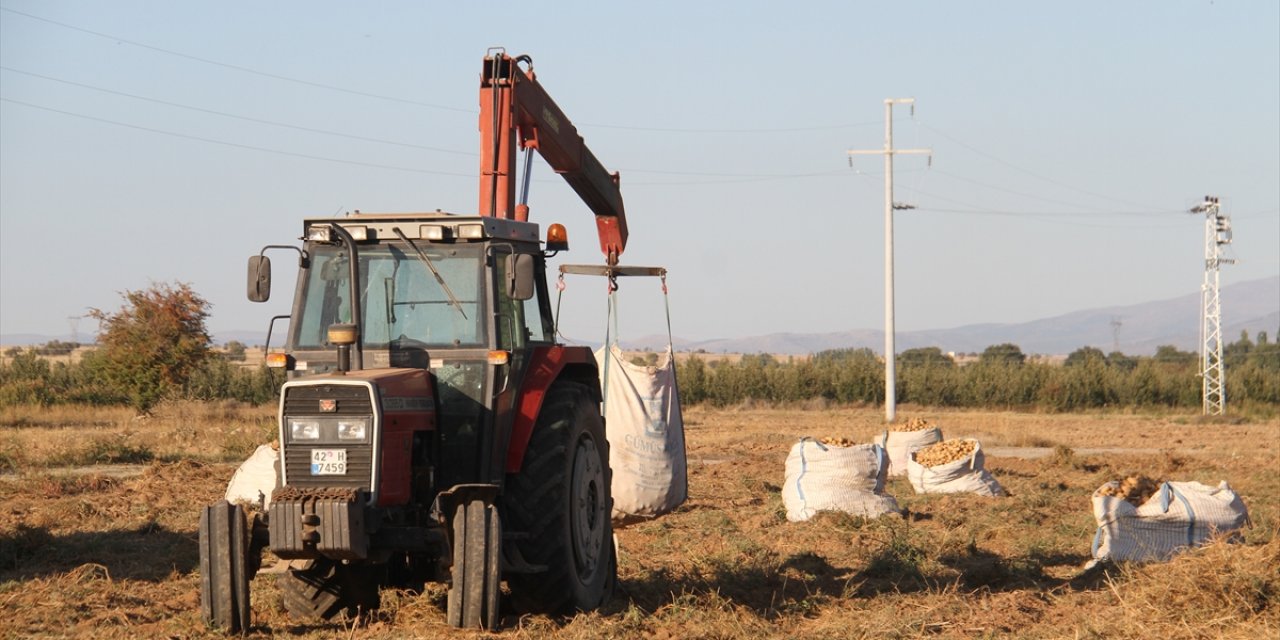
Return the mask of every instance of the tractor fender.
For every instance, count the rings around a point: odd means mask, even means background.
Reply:
[[[585,385],[592,389],[597,399],[601,398],[598,367],[595,357],[588,347],[556,345],[545,347],[536,347],[531,351],[529,364],[516,399],[516,413],[513,423],[505,470],[509,473],[520,472],[526,450],[548,389],[558,380],[571,380]]]

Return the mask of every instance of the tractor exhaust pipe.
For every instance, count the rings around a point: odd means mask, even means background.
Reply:
[[[352,345],[356,342],[357,328],[355,324],[335,324],[330,326],[327,333],[329,342],[337,346],[338,356],[337,369],[338,373],[345,374],[351,370],[351,357]]]

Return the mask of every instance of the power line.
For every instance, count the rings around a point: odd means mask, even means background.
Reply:
[[[193,55],[132,40],[1,6],[2,11],[113,41],[165,54],[273,79],[365,97],[461,113],[475,114],[475,110],[453,107],[350,89],[344,87],[309,81]],[[51,77],[3,66],[10,71],[98,91],[246,121],[350,139],[467,156],[478,155],[469,152],[368,137],[271,121],[157,99]],[[774,128],[669,128],[583,122],[583,126],[629,131],[704,134],[780,133],[829,130],[870,126],[874,122]],[[705,172],[664,172],[632,169],[627,172],[714,177],[727,179],[672,183],[660,182],[631,182],[632,186],[690,186],[798,179],[839,175],[834,172],[820,172],[785,174],[720,174]],[[932,126],[917,123],[975,153],[1038,179],[1091,196],[1138,206],[1143,206],[1073,186],[1037,173],[978,149]],[[1074,204],[994,186],[939,170],[950,177],[1000,191],[1061,204]],[[222,144],[221,141],[115,123],[154,132]],[[323,157],[240,145],[244,148],[318,159]],[[383,166],[398,170],[417,170],[343,160],[343,162],[365,166]],[[926,195],[930,194],[904,186],[904,188]],[[92,119],[92,115],[69,114]],[[957,202],[940,196],[931,195],[940,199]]]
[[[476,109],[454,107],[357,90],[283,75],[185,53],[132,40],[5,7],[0,7],[3,11],[67,29],[164,54],[281,81],[379,100],[459,113],[476,114]],[[819,125],[804,127],[754,128],[670,128],[583,122],[579,122],[579,126],[628,131],[693,134],[744,134],[785,133],[811,131],[827,131],[860,127],[876,124],[871,122]]]
[[[17,69],[9,66],[0,65],[0,69],[46,80],[106,93],[163,105],[245,121],[302,131],[356,140],[432,151],[449,154],[469,156],[478,156],[477,153],[461,151],[436,147],[361,136],[256,118],[190,105],[173,102],[105,88]]]
[[[416,173],[471,178],[475,175],[454,172],[436,171],[315,155],[232,142],[128,123],[86,114],[73,112],[1,96],[2,101],[67,116],[178,138],[267,153],[358,166]],[[742,178],[731,178],[736,174],[723,174],[727,179],[719,180],[683,182],[628,182],[632,186],[682,186],[771,181],[819,177],[829,177],[842,174],[842,171],[797,174],[739,174]],[[672,175],[715,175],[695,172],[684,174],[677,172],[666,172]],[[559,180],[544,179],[537,182],[555,183]],[[326,132],[336,135],[345,135],[334,132]]]
[[[476,157],[477,153],[362,136],[251,117],[106,88],[32,72],[0,64],[0,69],[11,72],[68,85],[182,109],[250,122],[361,141],[432,151],[449,154]],[[728,178],[735,180],[722,180],[672,183],[644,182],[628,182],[634,186],[718,184],[789,179],[843,175],[843,171],[812,172],[783,174],[773,173],[762,174],[659,170],[623,168],[624,172],[644,174]]]
[[[879,124],[874,122],[860,122],[844,124],[820,125],[805,127],[757,128],[732,128],[726,129],[704,128],[670,128],[623,125],[617,125],[583,122],[581,126],[606,129],[625,130],[644,132],[657,132],[699,134],[733,134],[786,133],[820,131],[828,131],[854,128]]]
[[[1163,218],[1169,221],[1171,227],[1179,223],[1173,220],[1174,214],[1181,214],[1180,210],[1171,209],[1157,210],[1125,210],[1055,211],[1009,210],[993,209],[914,188],[904,186],[903,189],[918,195],[958,205],[966,208],[948,208],[931,206],[926,203],[917,205],[917,210],[922,213],[938,213],[968,215],[1013,217],[1023,219],[1040,219],[1045,221],[1076,226],[1099,228],[1151,228],[1151,224],[1135,225],[1101,224],[1086,222],[1080,218],[1113,217],[1138,217]],[[869,174],[864,172],[856,172],[859,176],[868,179],[883,179],[882,175]],[[1253,217],[1280,210],[1280,209],[1272,209],[1252,213]],[[935,168],[930,171],[940,171]]]
[[[935,127],[929,127],[929,124],[920,123],[920,127],[926,128],[942,137],[963,147],[989,160],[992,160],[1018,172],[1026,174],[1033,178],[1041,179],[1048,183],[1067,189],[1087,195],[1131,206],[1147,206],[1137,204],[1137,202],[1131,202],[1110,196],[1073,186],[1070,184],[1042,175],[998,157],[994,156],[983,150],[946,133]]]
[[[1174,210],[1162,211],[1020,211],[983,209],[979,208],[967,209],[951,209],[922,206],[921,210],[944,213],[1025,216],[1066,217],[1072,218],[1110,216],[1170,217],[1176,213],[1182,213]]]
[[[836,177],[843,175],[845,171],[832,171],[786,174],[720,174],[693,172],[652,172],[641,170],[621,168],[621,173],[661,173],[669,175],[710,176],[718,176],[725,179],[670,182],[625,182],[629,186],[695,186],[725,184],[734,184],[777,181],[812,178]]]
[[[277,80],[369,98],[447,111],[465,113],[475,113],[475,110],[459,108],[349,89],[342,87],[300,79],[201,57],[143,43],[65,23],[1,6],[0,10],[76,31],[125,44],[186,59]]]
[[[1094,207],[1071,202],[1054,199],[985,183],[939,169],[934,168],[934,172],[956,180],[962,181],[992,190],[1051,203],[1083,208],[1098,209],[1098,207]]]
[[[356,135],[257,118],[120,91],[32,72],[0,64],[1,70],[95,91],[197,112],[250,122],[361,141],[475,157],[476,153]],[[719,184],[793,179],[842,175],[844,171],[832,171],[782,174],[772,173],[761,174],[639,169],[623,169],[626,173],[727,178],[732,179],[690,182],[628,182],[634,186],[673,186]]]
[[[1125,224],[1117,222],[1092,222],[1080,219],[1079,214],[1057,214],[1051,213],[1043,215],[1037,212],[990,211],[936,209],[926,205],[918,206],[918,211],[922,213],[939,213],[967,215],[1012,217],[1021,220],[1032,220],[1070,226],[1106,229],[1149,229],[1157,227],[1164,228],[1173,228],[1181,225],[1171,219],[1166,219],[1166,224],[1154,225],[1150,222],[1139,224]]]
[[[474,174],[464,174],[451,172],[437,171],[374,163],[306,154],[219,140],[131,124],[94,116],[67,111],[0,96],[0,101],[7,102],[45,111],[78,118],[179,138],[236,148],[251,150],[279,155],[374,168],[433,175],[473,178]]]
[[[106,88],[32,72],[0,64],[2,70],[87,89],[182,109],[250,122],[349,139],[472,157],[479,156],[476,153],[356,135],[322,129],[307,127],[235,114]],[[729,178],[733,180],[721,180],[673,183],[644,182],[628,182],[633,186],[689,185],[718,184],[790,179],[842,175],[842,171],[817,172],[786,174],[748,174],[713,172],[656,170],[642,169],[622,169],[628,173]]]
[[[918,205],[919,210],[925,212],[952,213],[956,214],[1008,216],[1024,218],[1043,216],[1047,219],[1058,218],[1075,218],[1071,222],[1080,226],[1113,227],[1117,225],[1101,225],[1078,222],[1080,217],[1115,215],[1124,216],[1166,216],[1176,212],[1175,210],[1119,211],[1087,211],[1051,212],[997,210],[908,187],[903,188],[919,195],[966,207],[962,209],[951,209],[931,206],[927,204]]]

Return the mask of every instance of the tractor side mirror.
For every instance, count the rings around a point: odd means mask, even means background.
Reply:
[[[264,302],[269,299],[271,286],[271,268],[270,259],[264,255],[250,256],[248,263],[247,296],[250,301],[257,302]]]
[[[533,298],[535,292],[534,279],[534,262],[532,254],[511,254],[506,257],[506,284],[508,297],[515,300],[525,301]]]

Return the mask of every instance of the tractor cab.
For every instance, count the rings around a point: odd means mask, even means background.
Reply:
[[[318,375],[356,375],[361,371],[404,368],[427,370],[433,383],[441,430],[438,486],[500,481],[505,451],[492,455],[493,443],[479,441],[482,434],[510,435],[511,404],[533,345],[552,345],[554,334],[537,223],[447,214],[354,214],[342,218],[305,220],[301,262],[284,352],[271,355],[270,364],[288,369],[290,380],[301,382]],[[336,344],[330,334],[334,326],[352,326],[355,334],[349,346]],[[264,269],[261,257],[251,262],[250,283],[257,282],[254,271]],[[287,444],[293,434],[281,433]]]

